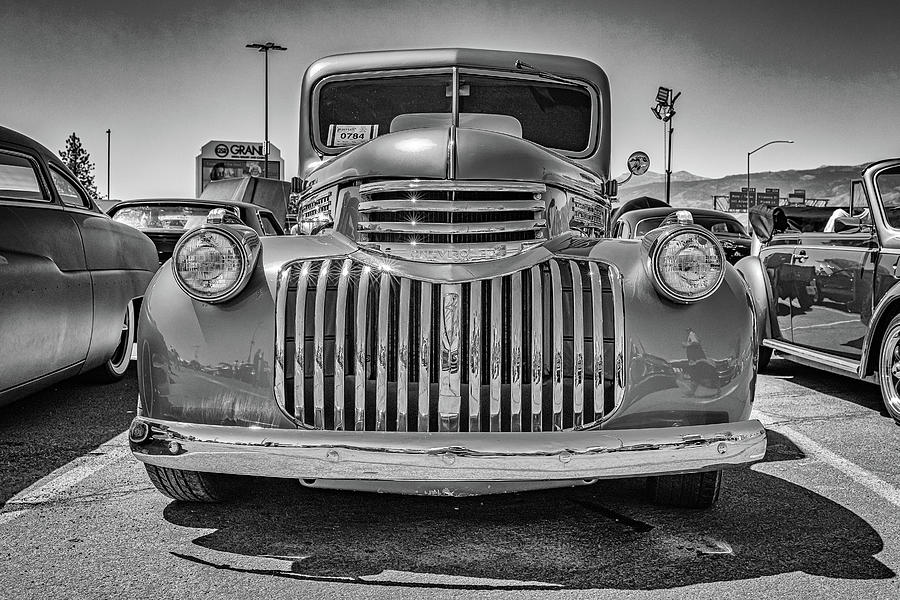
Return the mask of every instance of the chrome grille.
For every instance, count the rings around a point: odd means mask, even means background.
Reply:
[[[359,189],[360,198],[357,240],[361,245],[392,255],[434,262],[456,262],[462,260],[489,260],[518,253],[545,240],[547,233],[544,194],[547,188],[542,184],[515,182],[497,182],[406,180],[389,180],[362,184]],[[453,253],[444,252],[452,246]]]
[[[348,259],[297,262],[283,269],[278,278],[276,328],[276,398],[282,409],[301,426],[315,429],[373,431],[553,431],[588,427],[609,415],[622,399],[622,338],[616,324],[622,322],[621,286],[613,269],[594,262],[555,259],[505,276],[459,283],[434,283],[407,278]]]

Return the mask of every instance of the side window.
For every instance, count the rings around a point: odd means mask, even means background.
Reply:
[[[259,212],[258,216],[263,233],[267,236],[281,235],[282,231],[271,214]]]
[[[92,206],[90,202],[74,184],[66,177],[55,169],[51,167],[50,171],[53,182],[62,201],[65,205],[74,207],[91,209]]]
[[[37,167],[34,161],[22,155],[0,151],[0,198],[5,198],[17,200],[49,202],[50,198],[45,192],[40,183]]]

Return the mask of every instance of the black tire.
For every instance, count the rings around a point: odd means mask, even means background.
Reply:
[[[896,315],[889,323],[884,333],[879,351],[879,358],[877,376],[883,402],[889,416],[893,418],[896,423],[900,425],[900,315]]]
[[[758,372],[762,372],[766,370],[768,366],[771,359],[773,353],[773,349],[765,346],[760,346],[759,349],[758,368]]]
[[[145,464],[146,471],[151,481],[159,492],[174,500],[188,502],[214,503],[223,501],[234,495],[238,488],[238,477],[219,474],[198,472],[174,469]]]
[[[705,472],[649,477],[647,481],[648,492],[652,501],[657,504],[683,508],[707,509],[712,507],[718,499],[720,493],[722,477],[722,471],[709,471]]]
[[[132,348],[135,339],[136,321],[133,301],[129,302],[125,308],[121,334],[118,345],[112,354],[102,365],[91,372],[91,379],[101,383],[111,383],[122,380],[127,372],[131,360]]]

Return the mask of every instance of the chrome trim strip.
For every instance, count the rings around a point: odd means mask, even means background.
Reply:
[[[573,426],[577,428],[583,425],[584,421],[584,346],[583,295],[582,277],[580,267],[576,261],[569,261],[572,280],[573,308],[573,355],[572,366],[573,388]]]
[[[482,342],[481,331],[481,310],[482,306],[481,297],[482,281],[473,281],[470,286],[470,293],[469,310],[470,314],[468,343],[469,349],[469,373],[468,377],[469,405],[469,432],[480,432],[480,414]]]
[[[375,200],[361,201],[358,209],[360,213],[377,212],[433,212],[470,213],[524,211],[542,211],[545,207],[543,201],[525,200],[507,200],[498,198],[497,200],[478,201],[458,200],[413,200],[409,199],[397,200]]]
[[[604,388],[605,378],[603,320],[602,281],[600,271],[596,263],[590,261],[589,266],[591,289],[592,306],[593,380],[594,424],[605,417],[605,399]]]
[[[461,314],[462,298],[461,284],[442,285],[440,289],[439,336],[439,367],[438,381],[439,387],[438,410],[438,430],[442,432],[457,432],[460,427],[459,418],[461,406],[461,370],[464,365],[460,364],[461,341],[463,323]]]
[[[431,352],[430,340],[431,336],[431,308],[432,284],[422,281],[421,286],[420,317],[420,332],[418,344],[419,350],[418,412],[418,424],[417,429],[420,433],[429,431],[429,411]]]
[[[510,358],[510,432],[517,432],[522,431],[522,348],[523,311],[522,302],[522,275],[520,271],[511,276],[511,293]]]
[[[275,373],[274,394],[277,404],[281,410],[285,412],[285,379],[286,375],[285,364],[285,353],[286,317],[287,295],[292,268],[289,266],[284,268],[279,272],[276,287],[275,314],[275,346],[274,369]]]
[[[489,431],[500,432],[501,390],[502,360],[502,278],[496,277],[491,280],[491,308],[490,341],[489,373],[490,381],[490,402],[489,406],[490,414]]]
[[[410,280],[403,276],[400,281],[400,297],[398,306],[399,322],[397,364],[397,431],[405,432],[408,428],[408,397],[409,375],[409,317],[412,310],[410,299]]]
[[[366,368],[366,349],[369,279],[371,269],[364,266],[361,270],[358,289],[356,313],[355,344],[355,369],[354,373],[355,391],[354,409],[355,413],[354,420],[354,430],[359,431],[365,430],[365,410],[367,373]]]
[[[362,184],[359,188],[359,195],[364,196],[380,193],[418,191],[449,191],[472,192],[505,192],[542,193],[546,191],[546,185],[540,183],[509,181],[470,181],[448,180],[426,180],[415,179],[411,180],[391,180],[374,182]]]
[[[364,233],[399,233],[422,234],[484,234],[508,232],[528,231],[546,226],[546,220],[520,220],[518,221],[503,221],[476,223],[429,223],[407,222],[393,222],[383,221],[371,222],[359,221],[358,226],[358,231]]]
[[[827,369],[840,374],[847,374],[858,375],[859,362],[831,355],[778,340],[770,339],[764,339],[763,345],[784,354],[786,358],[810,366]]]
[[[138,419],[149,425],[152,433],[147,442],[130,444],[134,457],[145,463],[182,470],[290,478],[388,480],[393,481],[505,481],[616,478],[712,470],[742,466],[763,459],[766,447],[766,431],[758,421],[667,428],[491,435],[463,433],[408,433],[348,432],[214,426]],[[178,453],[171,454],[171,443],[178,443]]]
[[[294,338],[295,352],[294,377],[294,418],[304,423],[305,396],[304,398],[305,378],[305,310],[310,262],[303,262],[298,279],[298,286],[295,303],[295,334]]]
[[[615,368],[614,375],[615,387],[614,410],[621,406],[625,396],[626,377],[625,364],[625,322],[624,279],[616,267],[612,263],[607,263],[607,271],[611,284],[613,311],[615,320],[614,343],[614,364]]]
[[[563,359],[564,355],[563,334],[563,309],[561,273],[556,259],[549,261],[551,279],[552,308],[553,318],[551,322],[552,341],[551,368],[552,392],[552,431],[562,431],[563,415]]]
[[[455,271],[462,267],[468,267],[472,264],[490,262],[490,266],[499,269],[501,265],[496,264],[502,260],[507,260],[543,244],[544,240],[517,242],[451,244],[374,242],[362,242],[368,251],[384,252],[385,256],[380,261],[404,259],[406,265],[412,265],[430,269],[433,273],[420,276],[406,275],[422,281],[431,281],[435,283],[462,283],[472,280],[467,278],[456,281],[443,281],[434,275],[434,269],[448,267]],[[374,264],[377,259],[370,259]],[[499,271],[495,276],[502,276]]]
[[[324,370],[324,345],[325,299],[331,260],[326,259],[321,265],[317,280],[315,301],[313,358],[314,362],[313,394],[314,398],[314,426],[318,429],[325,429]]]
[[[387,370],[388,354],[388,333],[389,325],[388,321],[390,301],[390,276],[386,271],[381,274],[379,282],[379,297],[377,330],[376,363],[376,388],[375,411],[375,431],[386,431],[387,421],[387,411],[388,379]]]
[[[542,431],[542,394],[543,372],[543,358],[542,347],[543,343],[542,286],[540,267],[535,265],[531,270],[531,386],[531,432],[537,432]]]
[[[345,405],[345,331],[347,295],[349,282],[351,275],[352,263],[351,259],[345,259],[340,273],[336,302],[334,386],[334,397],[333,401],[335,426],[335,430],[344,430],[346,426]]]

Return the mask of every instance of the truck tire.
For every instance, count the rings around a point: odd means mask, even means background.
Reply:
[[[222,501],[233,495],[237,487],[237,477],[213,473],[206,473],[161,467],[145,464],[146,471],[151,481],[160,493],[176,501],[213,503]]]
[[[707,509],[712,507],[718,499],[721,487],[722,472],[718,470],[705,472],[649,477],[647,481],[648,492],[652,501],[657,504],[683,508]]]

